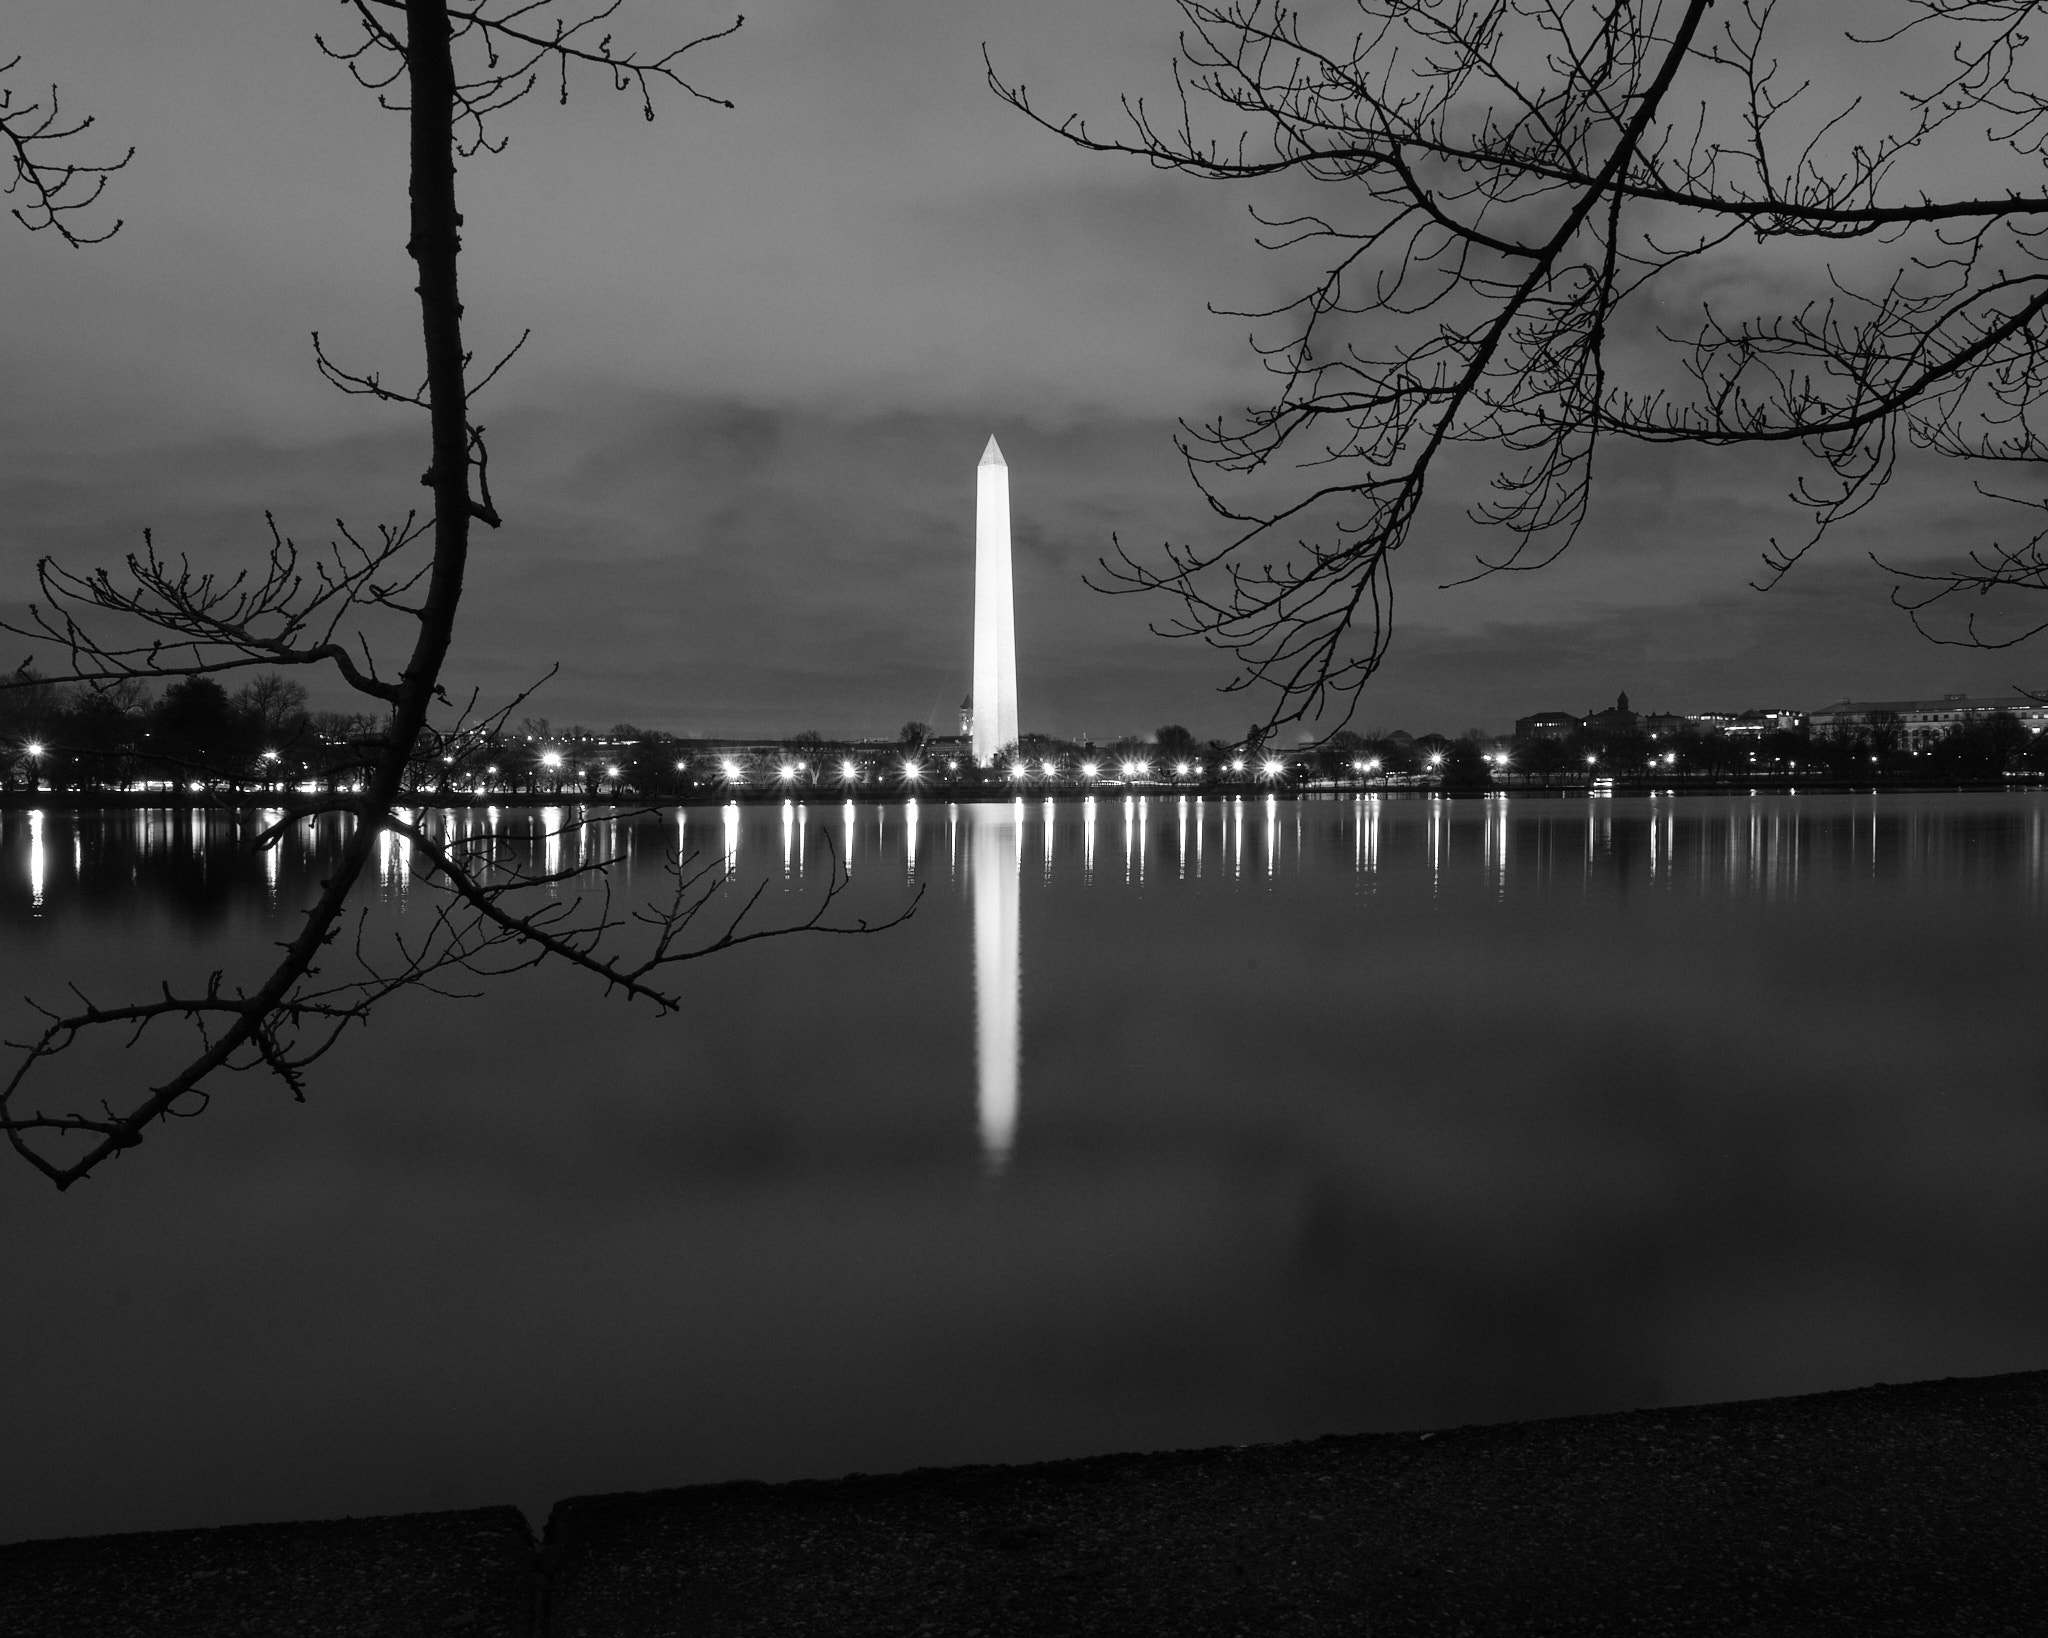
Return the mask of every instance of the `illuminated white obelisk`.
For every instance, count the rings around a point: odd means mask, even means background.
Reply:
[[[1008,473],[1002,453],[992,435],[981,458],[977,478],[975,614],[972,698],[972,754],[977,765],[990,766],[1000,750],[1015,743],[1019,737]]]

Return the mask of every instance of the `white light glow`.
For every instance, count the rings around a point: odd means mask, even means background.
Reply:
[[[29,815],[30,827],[29,872],[33,908],[39,911],[43,903],[46,872],[44,833],[44,814],[39,810],[31,810]]]
[[[1021,989],[1020,928],[1020,840],[1014,808],[976,804],[966,809],[972,839],[969,857],[974,926],[977,1056],[977,1117],[985,1160],[991,1171],[1002,1171],[1014,1145],[1019,1109]]]
[[[977,469],[975,609],[971,728],[973,760],[983,767],[992,766],[1001,748],[1018,740],[1019,727],[1008,468],[994,437],[990,438]]]

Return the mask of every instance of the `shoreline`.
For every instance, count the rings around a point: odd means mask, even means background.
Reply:
[[[790,800],[809,805],[917,801],[942,804],[1143,799],[1215,798],[1220,800],[1273,797],[1292,801],[1331,801],[1370,796],[1393,800],[1482,800],[1494,797],[1565,800],[1631,797],[1982,794],[2048,791],[2048,778],[1992,781],[1811,781],[1611,780],[1599,789],[1583,785],[1440,789],[1427,786],[1350,786],[1277,789],[1261,784],[1106,786],[1098,790],[1038,785],[1016,788],[841,791],[726,790],[688,795],[515,794],[419,793],[397,804],[405,809],[554,808],[568,807],[655,810],[683,807],[778,806]],[[0,791],[0,811],[280,811],[289,814],[318,812],[329,798],[294,793],[215,793],[56,791]]]
[[[21,1542],[0,1547],[0,1630],[49,1638],[240,1631],[466,1633],[488,1638],[892,1634],[1462,1634],[1523,1633],[1880,1635],[2028,1633],[2048,1604],[2048,1369],[1753,1400],[1412,1432],[768,1484],[741,1482],[560,1501],[537,1544],[516,1508]]]

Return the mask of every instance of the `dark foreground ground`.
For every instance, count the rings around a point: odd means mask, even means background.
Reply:
[[[2048,1371],[1772,1400],[1443,1431],[781,1485],[736,1484],[561,1502],[538,1552],[515,1509],[24,1543],[0,1549],[0,1633],[40,1637],[312,1634],[638,1638],[642,1635],[1187,1634],[1697,1634],[1718,1637],[2048,1634]]]

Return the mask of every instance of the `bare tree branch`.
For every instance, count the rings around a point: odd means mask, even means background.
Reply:
[[[74,248],[110,239],[123,225],[119,218],[99,232],[85,231],[78,219],[99,200],[112,175],[125,167],[135,155],[132,147],[110,164],[85,164],[59,157],[61,150],[94,125],[91,116],[71,120],[62,112],[58,89],[51,85],[46,101],[20,102],[12,88],[0,82],[0,152],[6,156],[8,179],[2,192],[17,201],[10,213],[30,231],[51,230]],[[19,56],[0,64],[0,81],[20,64]]]
[[[2048,193],[2041,172],[2048,134],[2036,0],[1912,0],[1900,26],[1841,38],[1897,91],[1883,109],[1823,94],[1785,69],[1771,0],[1361,0],[1311,13],[1274,0],[1178,0],[1184,23],[1168,106],[1126,97],[1120,133],[1041,113],[1026,89],[987,69],[994,93],[1064,140],[1203,179],[1331,184],[1328,209],[1257,216],[1268,248],[1319,258],[1294,298],[1248,313],[1273,394],[1237,416],[1182,426],[1182,457],[1222,527],[1215,541],[1137,552],[1115,543],[1100,589],[1170,594],[1180,611],[1153,629],[1214,644],[1234,660],[1232,687],[1266,691],[1270,724],[1350,712],[1392,639],[1392,568],[1450,445],[1483,445],[1497,462],[1488,497],[1468,513],[1508,538],[1476,561],[1478,575],[1541,568],[1569,546],[1585,519],[1601,442],[1798,445],[1815,466],[1792,495],[1811,523],[1804,540],[1766,553],[1767,583],[1884,490],[1907,447],[1974,461],[2040,459],[2036,418],[2048,369]],[[1820,249],[1824,290],[1781,309],[1740,310],[1756,259],[1802,244]],[[1975,561],[1954,584],[2029,588],[2038,551]],[[1678,277],[1728,292],[1688,329],[1668,317]]]
[[[347,727],[352,785],[259,829],[252,846],[274,846],[288,823],[337,814],[352,822],[338,860],[272,969],[244,986],[216,972],[199,988],[170,985],[146,1000],[109,1005],[75,992],[76,1004],[49,1011],[0,1089],[0,1123],[17,1152],[63,1189],[140,1140],[153,1122],[205,1109],[223,1072],[259,1070],[303,1096],[306,1070],[385,996],[410,987],[455,994],[472,981],[544,960],[564,962],[623,994],[672,1010],[680,998],[665,982],[677,965],[764,938],[800,932],[864,933],[904,919],[916,901],[876,926],[839,915],[847,874],[838,862],[813,909],[791,925],[756,925],[758,893],[726,911],[721,876],[697,861],[671,857],[667,900],[622,914],[612,907],[609,859],[584,860],[571,872],[534,871],[507,836],[487,830],[451,841],[399,806],[424,764],[452,765],[492,742],[517,699],[484,716],[450,699],[442,681],[464,587],[471,525],[501,523],[489,489],[487,444],[469,406],[526,339],[473,378],[462,325],[456,159],[503,146],[487,123],[550,74],[565,97],[571,68],[600,69],[651,118],[657,85],[717,103],[681,75],[684,54],[734,31],[737,22],[655,55],[621,50],[605,30],[622,1],[579,6],[550,0],[344,0],[361,31],[353,46],[324,48],[410,123],[410,255],[416,267],[424,369],[418,388],[388,387],[383,372],[341,367],[315,334],[315,366],[337,389],[426,411],[432,508],[365,536],[342,523],[324,551],[305,552],[268,518],[268,541],[255,568],[216,572],[160,550],[151,535],[119,572],[39,564],[40,601],[2,629],[63,653],[66,672],[49,680],[24,667],[5,687],[46,690],[52,680],[116,692],[153,679],[204,679],[249,668],[269,669],[250,709],[279,694],[278,670],[325,666],[376,711]],[[42,1071],[80,1041],[111,1034],[130,1040],[180,1027],[193,1035],[185,1061],[155,1084],[53,1112],[37,1104]],[[374,947],[360,913],[350,942],[351,976],[323,978],[320,960],[342,940],[357,884],[388,836],[404,837],[438,908],[388,949]],[[61,218],[97,197],[96,171],[43,164],[32,145],[72,136],[51,107],[9,131],[46,222],[80,243]],[[601,885],[561,897],[571,873]],[[165,766],[181,766],[176,747],[150,755]],[[403,658],[380,661],[395,633]]]

